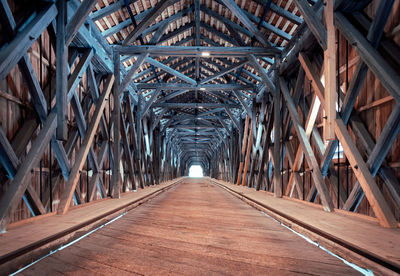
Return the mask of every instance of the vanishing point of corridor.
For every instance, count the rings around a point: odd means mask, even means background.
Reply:
[[[65,249],[46,258],[21,273],[25,275],[88,275],[92,274],[101,275],[291,275],[295,274],[318,275],[347,275],[358,274],[355,270],[286,229],[278,223],[206,179],[188,179],[131,211],[124,216]]]

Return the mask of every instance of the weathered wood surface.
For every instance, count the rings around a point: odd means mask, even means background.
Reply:
[[[55,236],[61,233],[66,233],[73,228],[93,220],[98,220],[103,217],[108,213],[113,213],[153,193],[173,184],[181,179],[165,182],[156,186],[152,186],[136,192],[124,193],[121,198],[117,200],[113,199],[106,199],[72,208],[68,213],[62,216],[55,215],[55,213],[51,214],[42,218],[38,217],[30,221],[18,222],[14,224],[10,224],[9,229],[4,233],[0,235],[0,265],[0,273],[8,263],[2,264],[7,257],[29,248],[35,247],[35,244],[50,240]],[[27,233],[34,233],[34,235],[27,235]]]
[[[322,232],[334,237],[374,256],[381,258],[395,266],[400,267],[400,232],[399,228],[392,229],[384,228],[380,226],[377,219],[353,213],[336,210],[330,213],[324,212],[319,204],[303,204],[300,200],[281,199],[274,198],[272,194],[264,191],[257,191],[234,185],[221,181],[217,182],[254,200],[281,212],[300,221],[305,224],[315,228]]]
[[[103,274],[186,275],[291,275],[301,274],[351,275],[357,272],[323,251],[305,241],[279,224],[205,179],[188,179],[177,186],[130,212],[120,219],[94,233],[75,244],[47,258],[24,271],[23,275],[52,274],[71,274],[78,275],[99,273]]]

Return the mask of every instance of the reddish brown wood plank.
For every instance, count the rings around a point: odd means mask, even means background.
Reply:
[[[304,274],[347,275],[357,274],[356,271],[281,226],[255,209],[205,179],[188,179],[156,198],[130,212],[122,218],[103,228],[73,245],[49,257],[26,270],[24,274],[31,275],[40,273],[51,274],[59,267],[67,267],[68,274],[115,274],[126,273],[152,275],[219,275],[224,274],[233,275],[287,275]]]

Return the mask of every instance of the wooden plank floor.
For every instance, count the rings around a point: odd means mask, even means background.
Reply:
[[[291,275],[295,274],[318,275],[352,275],[358,273],[340,261],[307,242],[229,193],[211,183],[206,179],[187,179],[166,192],[131,211],[123,217],[99,230],[69,247],[46,258],[24,271],[23,275],[56,275],[60,274],[79,275],[111,275],[226,275]]]
[[[97,220],[108,213],[112,213],[144,198],[162,189],[166,188],[181,180],[177,180],[165,182],[159,185],[148,187],[144,189],[140,189],[136,192],[123,193],[121,199],[111,199],[109,198],[73,207],[67,214],[61,216],[53,214],[49,216],[42,216],[35,218],[31,221],[13,224],[9,226],[6,233],[0,234],[0,260],[23,250],[27,248],[31,248],[40,243],[46,242],[53,237],[57,236],[86,223],[92,220]],[[27,233],[34,233],[34,235],[27,235]]]
[[[257,191],[241,186],[233,185],[229,183],[221,181],[216,181],[220,184],[226,187],[250,198],[262,204],[296,219],[303,223],[331,236],[358,249],[395,266],[400,268],[400,228],[391,229],[380,226],[376,219],[369,217],[339,210],[330,213],[323,211],[321,205],[313,204],[304,204],[304,202],[300,202],[287,199],[276,198],[270,193],[263,191]]]

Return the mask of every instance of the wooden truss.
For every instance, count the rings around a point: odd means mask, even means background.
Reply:
[[[15,135],[0,127],[0,161],[3,168],[4,193],[0,195],[0,231],[5,231],[22,199],[32,215],[42,215],[49,212],[64,214],[73,206],[109,196],[118,198],[125,192],[154,185],[187,174],[191,165],[200,164],[206,175],[241,185],[272,192],[276,198],[285,196],[322,204],[324,210],[332,212],[337,208],[355,212],[365,197],[381,226],[397,227],[396,213],[400,208],[400,184],[386,159],[400,131],[400,75],[393,67],[400,64],[398,57],[399,49],[383,32],[393,7],[393,1],[385,0],[380,1],[372,20],[343,1],[330,1],[324,6],[321,1],[293,0],[282,7],[272,1],[255,1],[261,14],[254,14],[231,0],[218,0],[211,6],[196,0],[189,6],[179,5],[177,0],[161,1],[139,13],[123,1],[117,1],[102,8],[94,0],[74,1],[57,0],[55,4],[47,2],[21,25],[15,18],[6,0],[0,3],[0,13],[4,43],[0,53],[0,79],[6,81],[16,72],[21,75],[29,96],[29,109]],[[378,103],[394,102],[393,108],[376,142],[354,107],[369,71],[377,78],[389,95]],[[349,68],[343,69],[337,61],[340,55],[339,41],[346,41],[356,57],[353,62],[354,72],[348,84],[342,85],[340,78]],[[345,192],[337,154],[340,145],[356,179],[350,191]],[[47,184],[40,193],[32,183],[32,172],[44,164],[48,167]],[[46,65],[46,80],[36,72],[38,63]],[[48,39],[49,45],[43,58],[42,38]],[[222,8],[232,12],[232,18],[224,15]],[[1,92],[6,98],[23,103],[8,94]],[[117,22],[112,27],[109,23],[110,17]],[[119,23],[116,14],[125,20]],[[182,18],[191,18],[182,25]],[[318,126],[323,126],[322,137]],[[295,9],[289,9],[293,1]],[[34,50],[39,45],[40,53]]]

